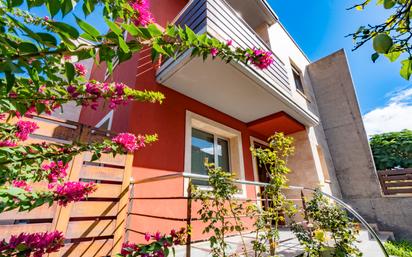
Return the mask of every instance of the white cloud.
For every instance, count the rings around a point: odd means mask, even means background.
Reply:
[[[404,129],[412,129],[412,87],[410,87],[400,90],[392,94],[388,102],[385,106],[377,108],[365,114],[363,118],[366,130],[368,136],[380,133],[389,132],[400,131]]]

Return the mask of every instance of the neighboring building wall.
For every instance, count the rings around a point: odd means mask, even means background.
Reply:
[[[346,56],[343,50],[337,52],[314,63],[308,67],[317,101],[320,115],[341,190],[343,198],[371,222],[377,222],[382,228],[393,230],[398,238],[412,238],[412,197],[383,197],[381,191],[368,141],[364,127]]]
[[[289,71],[289,77],[291,81],[292,93],[293,100],[297,102],[300,105],[310,110],[314,113],[319,116],[319,112],[313,87],[307,68],[310,64],[309,60],[280,22],[278,22],[269,27],[270,44],[273,52],[285,63]],[[336,177],[334,165],[329,150],[322,125],[322,118],[320,117],[321,122],[316,126],[308,129],[312,149],[316,162],[316,168],[320,178],[319,185],[324,191],[329,192],[338,197],[341,196],[339,185]],[[292,69],[292,65],[299,69],[303,80],[304,94],[296,90],[295,84],[293,80]],[[318,153],[321,152],[322,156]]]

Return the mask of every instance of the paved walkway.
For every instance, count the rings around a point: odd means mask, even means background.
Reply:
[[[291,231],[285,229],[280,231],[280,244],[277,250],[277,256],[282,257],[293,257],[297,256],[303,252],[303,248],[299,243],[297,239]],[[357,245],[362,252],[364,257],[384,257],[384,255],[380,249],[378,243],[375,241],[370,239],[367,231],[362,230],[359,236]],[[207,257],[211,256],[209,242],[207,241],[205,242],[200,242],[192,244],[191,249],[191,257]],[[237,253],[241,256],[243,256],[242,244],[240,236],[235,236],[231,237],[228,237],[226,241],[228,244],[228,253]],[[251,248],[251,241],[255,239],[255,234],[247,234],[243,236],[249,251]],[[176,249],[176,257],[186,257],[186,250],[185,246],[181,246]],[[249,256],[253,256],[252,254]]]

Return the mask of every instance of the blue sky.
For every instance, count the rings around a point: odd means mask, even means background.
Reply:
[[[385,58],[381,56],[376,63],[371,62],[370,55],[374,52],[370,43],[353,52],[353,40],[349,37],[344,36],[350,33],[356,31],[359,26],[369,24],[376,24],[385,20],[388,15],[388,11],[376,6],[374,0],[365,11],[349,10],[345,9],[362,1],[320,0],[302,1],[304,0],[292,1],[274,0],[268,0],[282,23],[310,59],[314,61],[339,49],[344,48],[348,56],[351,70],[365,123],[369,134],[398,130],[405,128],[412,129],[412,121],[402,122],[404,120],[412,120],[412,100],[410,83],[399,76],[400,62],[391,63]],[[398,122],[397,126],[388,127],[387,122]],[[400,117],[399,110],[405,113]],[[399,108],[392,108],[394,104]]]

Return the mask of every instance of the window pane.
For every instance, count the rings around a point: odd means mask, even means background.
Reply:
[[[220,138],[218,138],[217,141],[217,149],[218,163],[218,167],[220,167],[225,171],[226,171],[230,172],[229,157],[229,145],[228,141]]]
[[[215,164],[214,155],[214,135],[192,128],[192,136],[191,157],[191,171],[196,174],[207,175],[207,170],[204,164],[209,163]],[[207,185],[207,182],[193,181],[196,184],[200,184]]]
[[[293,73],[294,81],[295,81],[296,89],[302,92],[304,92],[303,86],[301,78],[300,73],[294,69],[292,69]]]

